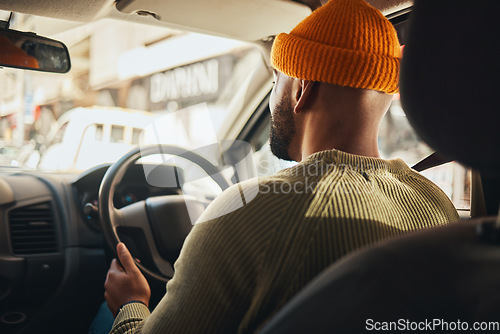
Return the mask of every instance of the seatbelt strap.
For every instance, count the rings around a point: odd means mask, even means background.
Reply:
[[[411,168],[419,172],[421,172],[428,169],[453,161],[453,159],[451,159],[444,157],[436,152],[434,152],[413,166]]]

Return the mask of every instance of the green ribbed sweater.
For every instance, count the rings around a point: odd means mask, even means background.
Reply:
[[[437,186],[410,168],[400,159],[385,160],[354,155],[335,150],[314,153],[304,162],[266,178],[244,182],[225,191],[206,210],[186,240],[180,256],[175,265],[175,275],[167,285],[167,293],[151,315],[146,307],[137,303],[127,305],[119,312],[111,333],[253,333],[314,277],[330,264],[347,253],[381,240],[413,230],[431,227],[458,220],[458,214],[449,199]]]

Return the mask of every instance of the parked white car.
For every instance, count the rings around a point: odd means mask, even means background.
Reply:
[[[113,162],[139,143],[140,135],[144,128],[158,116],[149,112],[131,110],[112,107],[91,107],[89,108],[76,108],[68,111],[59,118],[57,125],[49,135],[49,145],[41,157],[38,168],[43,170],[60,171],[82,171],[100,164]]]

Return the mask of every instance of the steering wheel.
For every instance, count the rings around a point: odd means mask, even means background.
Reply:
[[[108,169],[101,183],[99,191],[99,214],[102,230],[106,240],[111,249],[116,251],[116,245],[122,241],[118,232],[127,231],[135,236],[140,236],[137,250],[141,250],[143,257],[140,262],[134,259],[137,265],[145,275],[166,283],[173,275],[173,264],[177,258],[185,238],[191,230],[192,223],[203,211],[205,206],[194,197],[182,195],[172,195],[152,197],[137,202],[119,209],[114,206],[113,198],[117,187],[122,180],[128,168],[141,158],[156,154],[166,154],[183,158],[192,162],[204,170],[217,185],[223,190],[229,187],[229,182],[220,174],[220,169],[198,154],[176,146],[168,145],[151,145],[136,148],[130,151]],[[151,268],[157,267],[159,273]]]

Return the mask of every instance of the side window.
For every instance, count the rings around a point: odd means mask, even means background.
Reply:
[[[408,121],[400,103],[399,95],[395,95],[393,101],[389,110],[382,120],[379,135],[379,146],[380,154],[384,159],[401,158],[411,167],[434,151],[421,140],[420,140]],[[425,170],[422,174],[432,181],[442,189],[452,201],[457,209],[466,211],[470,209],[470,171],[454,161],[443,165]]]
[[[98,141],[103,141],[104,136],[103,135],[103,124],[96,124],[95,127],[96,127],[95,134],[95,140]]]
[[[140,141],[140,136],[143,130],[138,128],[133,128],[132,137],[132,145],[139,145]]]
[[[122,126],[112,125],[111,130],[110,142],[115,143],[122,143],[124,142],[125,128]]]

